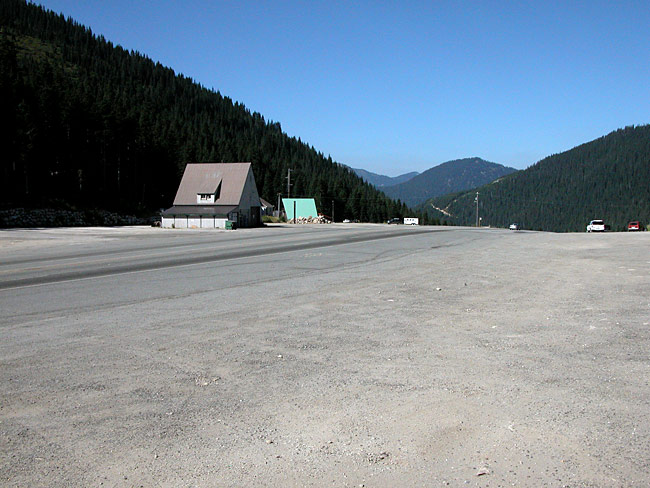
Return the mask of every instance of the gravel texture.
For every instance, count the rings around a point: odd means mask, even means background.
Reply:
[[[650,233],[568,234],[441,228],[437,232],[271,255],[20,288],[0,290],[0,486],[210,487],[215,486],[479,486],[590,487],[647,486],[650,469]],[[0,235],[0,257],[40,255],[34,234]],[[102,239],[143,242],[160,230],[114,230],[104,237],[93,234],[92,246],[101,247]],[[287,228],[239,231],[238,239],[290,232]],[[328,232],[345,232],[345,228],[334,223]],[[82,240],[71,239],[67,254]]]

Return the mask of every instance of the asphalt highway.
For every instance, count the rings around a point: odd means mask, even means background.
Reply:
[[[290,226],[274,226],[274,230],[262,229],[248,230],[248,235],[240,236],[233,232],[184,231],[182,235],[172,231],[158,229],[144,234],[136,233],[115,241],[101,244],[100,249],[87,250],[94,245],[77,245],[77,251],[59,247],[34,250],[33,254],[17,257],[5,256],[0,265],[0,289],[11,288],[79,279],[197,264],[311,249],[435,232],[432,228],[404,226],[349,226],[298,228]],[[277,232],[283,228],[289,232]],[[240,235],[247,230],[238,230]]]

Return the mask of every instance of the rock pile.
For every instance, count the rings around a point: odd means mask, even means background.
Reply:
[[[323,216],[316,217],[298,217],[294,223],[294,219],[289,220],[288,223],[307,224],[329,224],[332,222]]]
[[[18,227],[22,228],[37,227],[65,227],[98,226],[144,225],[151,224],[150,219],[137,217],[129,215],[121,215],[108,211],[96,209],[82,211],[55,209],[35,209],[16,208],[5,210],[0,210],[0,228],[13,228]]]

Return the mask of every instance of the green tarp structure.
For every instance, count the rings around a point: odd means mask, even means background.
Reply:
[[[283,198],[282,201],[286,214],[287,220],[292,220],[294,217],[294,203],[295,201],[296,215],[297,218],[304,217],[317,217],[318,215],[316,208],[315,201],[313,198]]]

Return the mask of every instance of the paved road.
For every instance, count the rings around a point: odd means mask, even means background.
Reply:
[[[105,235],[109,240],[98,245],[94,242],[73,241],[73,248],[57,246],[50,248],[42,246],[16,256],[6,252],[0,266],[0,289],[119,274],[124,273],[222,261],[240,258],[260,256],[362,242],[435,232],[433,228],[404,226],[359,226],[347,225],[300,227],[278,225],[264,229],[241,230],[237,233],[198,231],[175,232],[158,229],[124,229],[124,233],[111,241],[110,234],[96,229],[94,237]],[[72,238],[88,237],[88,232],[71,230]]]
[[[0,232],[0,486],[447,486],[644,486],[650,466],[650,272],[650,234],[556,234],[480,229],[340,225],[273,228],[227,232],[148,229],[82,229]]]
[[[410,238],[398,245],[388,241],[403,240],[410,236],[429,235],[432,245],[446,246],[455,240],[442,236],[453,228],[342,224],[338,225],[288,226],[272,226],[262,229],[240,229],[235,232],[200,230],[169,230],[141,227],[114,229],[92,228],[8,231],[0,239],[0,290],[5,290],[3,307],[6,319],[11,320],[28,312],[76,309],[88,306],[116,307],[121,304],[168,297],[187,296],[205,290],[225,290],[257,283],[270,283],[289,276],[302,276],[310,271],[319,272],[354,266],[377,258],[380,262],[384,256],[411,252],[415,241]],[[364,248],[363,253],[349,251]]]

